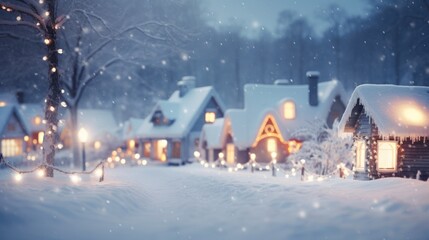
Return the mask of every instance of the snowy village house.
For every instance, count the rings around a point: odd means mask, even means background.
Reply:
[[[1,142],[0,151],[5,158],[17,158],[22,159],[26,150],[26,142],[28,135],[24,122],[21,116],[14,105],[5,105],[0,108],[0,140]]]
[[[340,118],[345,108],[344,100],[346,97],[341,83],[335,80],[318,83],[318,72],[308,72],[309,85],[289,85],[285,80],[277,80],[274,85],[246,84],[244,88],[244,109],[230,109],[225,114],[225,118],[211,126],[205,126],[202,135],[202,151],[209,160],[217,159],[215,153],[223,150],[226,162],[230,164],[247,162],[251,153],[255,154],[257,162],[271,162],[271,154],[275,151],[277,161],[284,162],[287,156],[299,150],[303,140],[292,137],[293,132],[315,122],[322,122],[331,128],[335,119]]]
[[[341,131],[348,133],[353,133],[356,149],[356,157],[354,166],[356,179],[372,179],[391,176],[417,178],[426,180],[429,176],[429,149],[428,145],[429,131],[429,87],[417,87],[386,85],[374,85],[366,84],[357,87],[353,93],[339,126]]]
[[[206,123],[212,123],[218,118],[223,117],[224,111],[224,106],[220,98],[212,86],[195,88],[195,77],[183,77],[178,83],[178,89],[172,94],[168,100],[163,100],[159,101],[141,126],[137,134],[140,139],[140,144],[143,157],[161,161],[166,161],[170,164],[182,164],[192,158],[194,151],[198,150],[199,140],[202,127]]]

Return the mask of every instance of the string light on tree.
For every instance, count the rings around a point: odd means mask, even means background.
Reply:
[[[47,38],[45,38],[44,41],[45,45],[49,45],[51,42],[51,40]]]

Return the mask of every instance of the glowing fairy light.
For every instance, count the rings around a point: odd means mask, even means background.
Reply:
[[[45,170],[43,169],[38,169],[36,172],[37,176],[40,178],[45,176]]]
[[[55,111],[55,107],[51,106],[50,105],[49,109],[52,113],[53,112]]]
[[[71,181],[71,182],[76,184],[80,182],[81,182],[82,178],[81,180],[81,177],[75,174],[71,174],[69,177]]]
[[[148,161],[144,159],[143,161],[142,159],[142,165],[145,166],[146,166],[148,162],[146,162]]]
[[[51,43],[51,40],[47,38],[45,38],[44,41],[45,44],[48,45]]]
[[[22,174],[18,173],[17,172],[14,176],[15,181],[17,182],[21,182],[23,178]]]
[[[21,21],[22,19],[22,17],[21,16],[17,16],[16,19],[17,21]]]
[[[126,164],[126,160],[125,159],[121,159],[120,162],[123,166],[124,165]]]
[[[103,170],[99,168],[94,171],[95,177],[96,175],[99,179],[103,174]]]
[[[48,57],[47,56],[43,56],[42,60],[43,58],[43,61],[47,61],[48,59]]]
[[[62,107],[66,108],[67,107],[67,103],[63,101],[60,103]]]
[[[57,71],[56,67],[52,67],[51,70],[52,73],[58,72]]]
[[[44,15],[47,17],[51,14],[50,13],[49,11],[46,11]]]
[[[64,53],[63,49],[59,49],[57,51],[59,54],[63,54]]]

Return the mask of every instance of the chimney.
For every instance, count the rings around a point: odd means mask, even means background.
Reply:
[[[181,97],[185,96],[191,89],[195,88],[196,80],[194,76],[185,76],[178,82],[179,96]]]
[[[16,94],[16,97],[18,104],[23,104],[24,102],[24,91],[22,90],[17,90],[15,94]]]
[[[291,79],[278,79],[274,81],[274,85],[291,85],[293,82],[293,80]]]
[[[316,71],[309,71],[306,73],[307,79],[308,77],[309,95],[309,105],[312,106],[318,106],[318,81],[320,73]]]

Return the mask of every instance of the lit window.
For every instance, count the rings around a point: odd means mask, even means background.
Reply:
[[[235,162],[235,148],[234,144],[227,144],[226,149],[227,157],[226,155],[227,159],[226,158],[227,162],[227,163],[232,164]]]
[[[43,143],[44,137],[44,132],[39,132],[38,135],[38,143],[41,144]]]
[[[302,145],[302,143],[294,140],[292,140],[288,142],[288,152],[291,153],[295,153],[299,151]]]
[[[36,116],[33,121],[35,125],[40,125],[42,121],[41,117],[37,116]]]
[[[216,117],[216,113],[214,112],[206,112],[205,115],[205,122],[208,123],[213,123],[215,121]]]
[[[366,153],[366,144],[364,140],[357,140],[356,143],[356,160],[355,169],[359,171],[359,170],[362,171],[365,169]]]
[[[157,159],[158,159],[162,161],[166,161],[167,159],[167,151],[168,141],[164,139],[156,141],[156,146],[155,144]]]
[[[396,141],[378,141],[378,151],[377,166],[377,170],[381,172],[391,172],[396,171],[397,153],[397,145]]]
[[[277,143],[276,139],[272,138],[268,138],[270,139],[267,139],[267,150],[269,153],[276,152],[277,152]]]
[[[129,140],[128,144],[129,148],[130,149],[134,149],[136,145],[136,143],[134,139],[130,139],[132,140]]]
[[[295,119],[296,115],[295,103],[291,101],[286,101],[283,105],[283,112],[284,118],[289,120],[291,119]]]
[[[4,157],[10,157],[17,156],[21,154],[22,154],[23,143],[21,139],[3,139],[1,142],[1,151]]]

